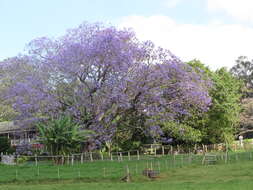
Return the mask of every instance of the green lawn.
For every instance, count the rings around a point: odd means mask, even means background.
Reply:
[[[66,180],[41,182],[23,183],[19,182],[10,184],[0,185],[0,190],[50,190],[54,189],[69,190],[84,190],[88,189],[99,190],[116,189],[127,190],[131,189],[146,190],[166,190],[164,189],[179,190],[189,189],[196,190],[242,190],[253,189],[253,161],[246,161],[246,162],[231,164],[224,165],[204,166],[191,166],[174,169],[171,169],[167,171],[162,173],[160,178],[153,181],[140,177],[136,179],[131,183],[125,183],[118,181],[87,182],[83,182],[82,180]]]
[[[236,162],[231,162],[228,164],[223,164],[204,166],[197,164],[197,157],[195,163],[189,164],[187,157],[183,159],[178,156],[177,165],[173,164],[173,159],[165,158],[158,158],[153,160],[114,162],[97,162],[71,166],[55,166],[45,165],[39,167],[39,176],[35,173],[37,172],[36,167],[27,165],[17,167],[15,166],[0,166],[0,190],[30,190],[34,189],[39,190],[50,190],[54,189],[69,190],[105,190],[109,189],[114,190],[127,190],[131,189],[146,190],[163,190],[167,189],[174,190],[182,190],[186,189],[199,190],[224,190],[243,189],[241,190],[253,189],[253,161],[240,160]],[[150,180],[141,175],[141,171],[149,165],[150,166],[152,161],[152,167],[158,170],[160,165],[161,175],[155,180]],[[120,179],[125,173],[125,168],[127,164],[129,166],[132,177],[132,183],[127,183],[121,182]],[[15,177],[15,172],[18,171],[17,177],[14,181],[11,177]],[[58,167],[60,170],[60,176],[58,176]]]
[[[161,172],[165,172],[171,169],[178,168],[192,164],[196,164],[196,165],[201,163],[202,156],[193,155],[190,161],[188,155],[178,155],[175,157],[171,156],[157,157],[150,157],[143,160],[134,160],[128,161],[126,158],[123,162],[111,161],[106,161],[86,162],[82,164],[66,165],[53,165],[52,162],[47,162],[39,163],[38,167],[35,166],[33,162],[27,162],[24,164],[17,166],[8,166],[0,165],[0,171],[5,171],[0,173],[0,183],[6,183],[16,181],[37,181],[60,180],[73,179],[80,180],[80,179],[91,182],[102,181],[116,181],[125,175],[127,166],[129,168],[131,175],[135,178],[141,177],[142,171],[146,168],[151,168],[155,170],[159,170]]]

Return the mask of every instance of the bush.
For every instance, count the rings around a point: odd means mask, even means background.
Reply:
[[[29,158],[25,156],[22,156],[18,157],[16,161],[18,165],[19,164],[23,164],[26,163],[29,159]]]
[[[3,136],[1,136],[0,139],[0,152],[11,154],[15,151],[13,147],[12,148],[11,143],[10,141],[7,137]]]

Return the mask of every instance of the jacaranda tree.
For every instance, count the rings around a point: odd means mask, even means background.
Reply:
[[[127,29],[119,30],[113,27],[105,27],[99,24],[89,24],[85,23],[76,28],[68,31],[66,35],[56,39],[50,39],[45,37],[36,39],[28,44],[26,55],[7,60],[4,64],[5,69],[14,72],[11,85],[5,93],[15,109],[19,114],[19,118],[24,118],[32,120],[38,118],[56,118],[63,114],[69,115],[84,128],[95,131],[94,142],[98,144],[109,142],[115,142],[120,139],[127,140],[135,138],[137,135],[155,138],[163,133],[161,122],[173,121],[178,123],[194,114],[201,114],[207,111],[211,101],[207,89],[210,84],[199,76],[190,66],[183,63],[169,51],[164,49],[155,47],[153,43],[148,41],[140,42],[132,31]],[[186,135],[183,129],[178,125],[181,136]]]

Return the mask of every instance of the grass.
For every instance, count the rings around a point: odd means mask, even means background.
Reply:
[[[39,167],[40,171],[40,176],[37,176],[35,167],[28,164],[23,166],[15,167],[17,166],[0,166],[0,182],[1,180],[0,190],[30,190],[34,189],[39,190],[49,190],[53,189],[70,190],[84,190],[88,189],[97,190],[117,189],[126,190],[130,189],[147,190],[161,190],[165,189],[176,190],[192,189],[197,190],[210,190],[226,190],[241,189],[245,190],[253,188],[253,161],[247,161],[248,154],[240,154],[239,157],[240,161],[235,162],[236,155],[231,155],[229,164],[222,164],[207,166],[202,166],[197,163],[201,161],[201,158],[194,158],[190,165],[187,157],[176,157],[177,164],[173,164],[173,159],[169,157],[163,158],[158,158],[151,160],[115,162],[97,162],[71,166],[60,166],[60,179],[58,179],[58,166],[42,165]],[[161,173],[160,177],[155,180],[150,180],[140,174],[143,169],[147,167],[147,164],[151,165],[151,161],[154,169],[158,170],[158,163],[160,163],[160,167]],[[125,174],[125,168],[127,164],[132,174],[133,181],[129,183],[120,182],[120,178]],[[18,178],[15,179],[15,168],[18,168]],[[137,172],[135,166],[138,165]],[[106,168],[106,173],[104,173],[104,168]]]
[[[179,155],[174,158],[173,156],[155,157],[149,157],[144,160],[134,160],[128,161],[126,157],[123,162],[111,161],[107,161],[85,162],[84,164],[64,165],[54,165],[48,162],[41,162],[38,167],[34,166],[34,162],[26,162],[25,164],[16,166],[10,166],[0,165],[0,171],[5,171],[0,173],[0,183],[6,183],[16,181],[36,181],[57,180],[76,179],[80,179],[91,182],[102,181],[117,181],[125,175],[127,166],[130,170],[131,174],[135,177],[141,176],[141,172],[146,168],[152,168],[159,171],[163,172],[171,168],[176,168],[184,166],[189,164],[189,155]],[[194,156],[194,159],[191,159],[191,164],[201,163],[202,156]]]
[[[187,189],[202,190],[245,190],[253,188],[253,165],[252,161],[246,161],[246,162],[223,165],[203,166],[188,166],[180,168],[175,169],[171,169],[165,172],[163,172],[160,178],[153,181],[144,178],[140,178],[135,181],[131,183],[124,183],[119,181],[86,182],[79,180],[69,180],[53,181],[49,181],[45,184],[41,182],[26,183],[16,182],[16,183],[0,185],[0,190],[30,190],[34,189],[39,190],[50,190],[54,189],[69,190],[75,189],[76,190],[84,190],[88,189],[99,190],[112,190],[117,189],[126,190],[130,189],[135,190],[163,190],[167,189],[174,190],[182,190]]]

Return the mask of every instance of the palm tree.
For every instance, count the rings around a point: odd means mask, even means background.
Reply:
[[[70,116],[62,116],[58,119],[51,119],[46,122],[40,123],[38,124],[39,134],[39,142],[43,144],[51,155],[67,155],[74,152],[79,151],[82,143],[86,141],[90,136],[91,135],[91,131],[81,129],[82,126],[79,125],[74,122],[73,121]],[[55,163],[59,163],[60,159],[54,159]]]

